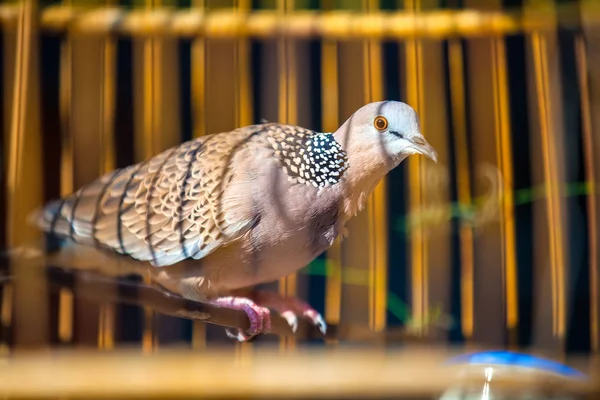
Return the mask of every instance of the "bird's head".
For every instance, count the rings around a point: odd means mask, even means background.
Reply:
[[[367,104],[356,111],[334,134],[335,138],[349,154],[360,153],[375,159],[380,159],[387,164],[391,162],[393,168],[409,155],[420,154],[424,155],[437,163],[437,152],[425,139],[420,130],[419,118],[415,110],[406,103],[395,101],[381,101]]]
[[[403,161],[406,157],[416,154],[422,154],[437,163],[437,152],[427,141],[421,133],[418,115],[412,107],[402,102],[394,101],[382,101],[368,104],[358,109],[333,135],[347,153],[350,166],[354,173],[384,175]]]

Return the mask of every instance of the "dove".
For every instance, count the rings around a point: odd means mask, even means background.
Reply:
[[[50,201],[31,218],[40,230],[63,239],[77,248],[94,249],[108,257],[124,258],[149,270],[153,282],[166,290],[190,300],[244,311],[251,322],[248,330],[226,328],[227,335],[242,342],[270,331],[271,310],[280,313],[295,331],[299,318],[307,318],[325,334],[327,326],[322,316],[305,301],[254,288],[258,285],[274,281],[300,270],[329,248],[345,229],[345,224],[364,208],[370,195],[381,180],[410,155],[422,154],[437,163],[437,152],[422,135],[417,112],[408,104],[397,101],[381,101],[367,104],[358,109],[334,132],[319,132],[297,126],[264,121],[227,132],[215,133],[184,142],[145,161],[109,172],[62,199]]]

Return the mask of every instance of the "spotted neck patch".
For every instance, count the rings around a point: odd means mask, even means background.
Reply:
[[[316,187],[324,187],[336,184],[340,181],[344,173],[348,168],[348,159],[346,153],[331,133],[320,133],[296,127],[287,126],[277,128],[274,135],[269,135],[269,140],[275,151],[276,158],[292,182],[312,185]]]

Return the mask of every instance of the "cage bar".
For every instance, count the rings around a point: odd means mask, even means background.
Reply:
[[[534,261],[537,276],[534,289],[537,313],[534,324],[534,343],[540,347],[563,350],[565,345],[567,304],[566,299],[567,281],[566,264],[568,257],[565,232],[566,222],[565,200],[561,193],[561,182],[564,182],[564,134],[560,68],[558,60],[558,41],[555,29],[547,32],[533,32],[528,40],[531,74],[530,84],[531,136],[534,140],[532,149],[533,171],[536,183],[543,184],[545,198],[535,203],[535,229],[534,234],[535,246]],[[552,8],[550,3],[544,3]]]
[[[368,14],[343,10],[327,12],[296,11],[283,17],[274,10],[255,12],[245,15],[233,10],[221,9],[214,12],[204,13],[196,9],[184,11],[162,8],[151,10],[135,9],[130,11],[120,7],[108,7],[100,9],[81,7],[48,6],[43,9],[40,21],[42,30],[61,31],[69,29],[82,34],[103,34],[115,33],[138,36],[157,35],[228,37],[250,36],[257,37],[289,36],[302,37],[312,36],[343,39],[356,38],[392,38],[469,36],[473,37],[503,35],[551,29],[555,23],[567,29],[576,29],[581,26],[578,7],[569,1],[557,7],[557,20],[551,21],[552,10],[542,7],[537,8],[535,15],[530,15],[515,7],[502,12],[465,10],[431,10],[416,17],[407,11],[383,12]],[[0,23],[14,26],[18,12],[18,4],[5,4],[0,6]],[[592,2],[587,5],[587,21],[595,24],[600,21],[600,5]]]
[[[321,71],[322,87],[321,91],[322,113],[322,128],[324,132],[333,132],[339,127],[339,103],[338,50],[337,41],[330,39],[324,39],[321,46]],[[342,296],[342,248],[339,238],[326,253],[326,269],[325,312],[324,318],[328,324],[339,324],[340,320]],[[323,8],[328,11],[334,7],[333,0],[323,1]]]
[[[30,0],[23,3],[19,11],[17,29],[12,109],[7,178],[7,213],[8,217],[7,230],[7,248],[14,250],[40,245],[41,235],[34,228],[22,222],[42,204],[42,159],[39,95],[38,23],[36,16],[39,2]],[[17,348],[38,348],[48,344],[48,317],[46,305],[46,291],[42,269],[28,263],[20,257],[13,257],[10,270],[17,278],[14,285],[11,323],[13,327],[13,345]]]

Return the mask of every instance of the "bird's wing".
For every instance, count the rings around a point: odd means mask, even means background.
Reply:
[[[238,129],[232,132],[210,135],[184,143],[175,148],[165,151],[145,162],[130,166],[107,174],[64,199],[50,203],[37,215],[36,222],[45,231],[68,237],[79,243],[98,246],[109,249],[141,261],[149,261],[156,266],[171,265],[187,258],[201,259],[216,249],[238,238],[250,229],[257,217],[249,211],[229,210],[221,202],[223,193],[234,177],[235,171],[232,165],[234,155],[245,148],[247,141],[260,131],[260,127],[255,126]]]

